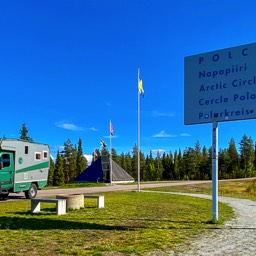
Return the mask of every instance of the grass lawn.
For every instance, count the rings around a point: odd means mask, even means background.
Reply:
[[[222,196],[227,196],[239,198],[244,198],[254,200],[256,200],[256,179],[251,179],[249,180],[220,180],[218,183],[218,194]],[[168,192],[178,192],[193,193],[208,194],[212,194],[212,187],[211,189],[212,184],[210,183],[204,183],[206,184],[201,184],[185,186],[180,186],[164,187],[160,188],[148,189],[147,190],[161,191]]]
[[[207,200],[176,195],[155,193],[123,192],[105,192],[105,208],[100,209],[95,207],[95,201],[86,200],[86,205],[84,209],[69,211],[67,215],[56,216],[54,204],[41,204],[42,213],[30,214],[30,200],[4,201],[0,202],[0,236],[1,242],[0,255],[67,255],[143,255],[147,252],[159,249],[166,251],[179,243],[198,233],[207,232],[216,228],[220,224],[211,224],[212,213],[211,208],[211,201]],[[223,204],[219,204],[219,212],[221,216],[220,223],[232,217],[233,213],[232,208]]]

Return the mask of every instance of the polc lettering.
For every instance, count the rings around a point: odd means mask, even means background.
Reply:
[[[233,57],[233,53],[230,51],[228,51],[226,55],[225,53],[225,56],[222,55],[221,57],[220,54],[214,54],[210,57],[210,61],[211,59],[214,63],[215,62],[219,61],[222,58],[232,59]],[[247,56],[248,54],[248,48],[245,48],[241,50],[241,55],[243,56]],[[206,57],[199,57],[199,64],[202,64],[204,62],[205,58]]]

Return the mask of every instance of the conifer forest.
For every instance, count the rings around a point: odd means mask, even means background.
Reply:
[[[194,147],[187,147],[184,151],[179,150],[172,152],[156,152],[156,155],[151,152],[147,154],[140,152],[140,175],[141,181],[157,181],[180,180],[211,180],[212,158],[212,147],[208,148],[201,146],[199,141],[196,141]],[[218,156],[218,173],[219,179],[230,179],[254,177],[256,174],[256,144],[251,138],[244,134],[237,146],[234,139],[231,138],[227,148],[219,149]],[[60,185],[72,183],[74,179],[88,167],[88,163],[83,153],[82,139],[80,137],[76,145],[72,143],[69,138],[64,144],[64,151],[58,151],[55,161],[51,159],[49,178],[49,185]],[[138,159],[138,149],[135,144],[131,152],[117,154],[116,150],[112,147],[112,159],[131,175],[137,181]],[[100,149],[96,149],[92,154],[92,161],[96,161],[99,156],[111,154],[105,146]],[[20,133],[20,139],[25,139],[33,141],[28,135],[28,130],[23,123]]]

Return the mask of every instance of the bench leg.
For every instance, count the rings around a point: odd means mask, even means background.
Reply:
[[[58,200],[57,204],[56,205],[57,211],[57,215],[67,214],[66,213],[66,201],[65,199],[63,200]]]
[[[104,208],[104,196],[99,196],[98,199],[98,208]]]
[[[33,213],[40,212],[40,202],[35,202],[31,201],[31,212]]]

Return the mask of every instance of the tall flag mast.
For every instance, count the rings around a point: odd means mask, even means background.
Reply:
[[[114,135],[114,131],[113,126],[111,120],[110,121],[110,184],[112,184],[112,175],[113,177],[112,172],[112,136]]]
[[[139,193],[140,191],[140,98],[141,96],[144,97],[144,93],[142,79],[140,77],[140,68],[138,68],[138,150],[137,155],[138,153],[137,159],[138,157],[138,188],[137,188]]]

